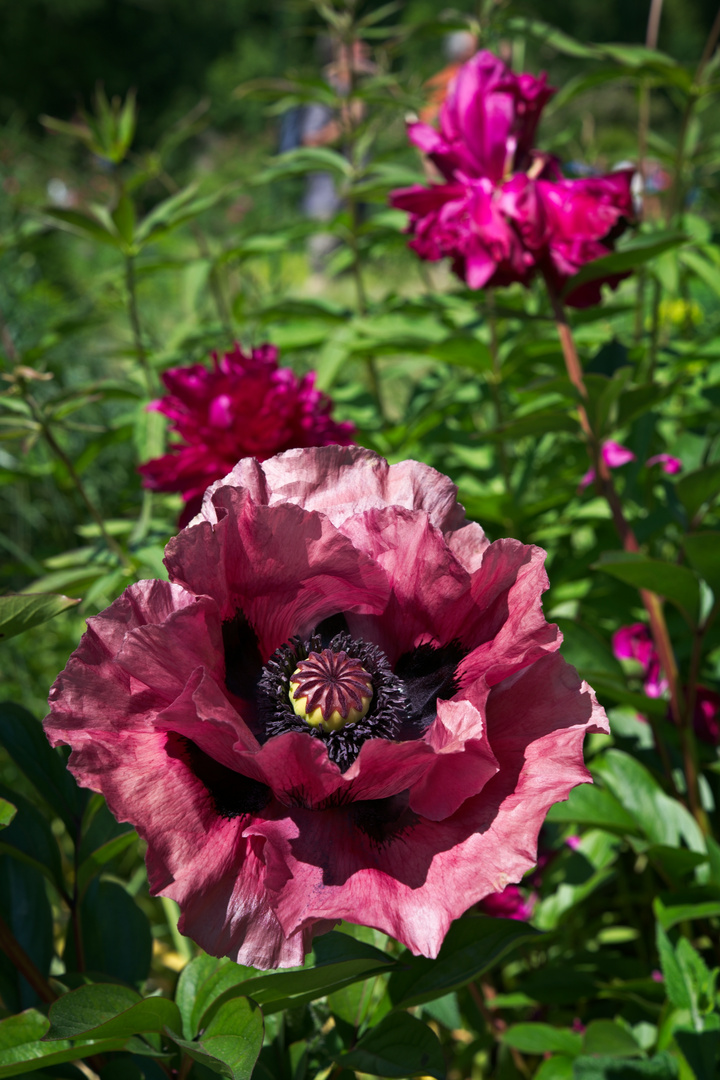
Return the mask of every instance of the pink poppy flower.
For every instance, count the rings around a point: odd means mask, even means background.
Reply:
[[[677,474],[682,470],[683,466],[682,460],[666,453],[662,453],[654,456],[647,460],[645,464],[649,468],[657,464],[660,464],[664,472],[669,475],[673,475]]]
[[[628,448],[612,440],[609,440],[603,443],[601,450],[603,459],[608,468],[615,468],[620,467],[635,459],[635,454]],[[578,486],[578,491],[581,491],[595,481],[596,475],[594,468],[590,468],[583,476]]]
[[[561,636],[543,617],[544,551],[507,538],[490,543],[479,525],[467,522],[450,480],[412,460],[392,466],[364,448],[295,449],[261,463],[247,457],[205,493],[201,515],[166,547],[169,580],[134,583],[90,627],[53,688],[46,732],[53,745],[68,743],[73,749],[69,765],[80,784],[102,792],[116,818],[131,822],[146,841],[150,890],[176,899],[182,911],[180,928],[208,952],[262,968],[300,964],[313,938],[341,919],[379,928],[423,955],[435,956],[451,921],[481,899],[518,880],[536,863],[538,833],[548,808],[590,777],[582,760],[584,734],[609,730],[593,691],[558,654]]]
[[[483,50],[462,66],[452,83],[440,114],[440,130],[419,122],[408,125],[409,138],[438,168],[446,183],[395,190],[390,196],[392,205],[409,213],[410,245],[422,259],[437,260],[449,255],[454,272],[473,289],[519,283],[527,285],[538,270],[559,293],[585,264],[611,252],[615,240],[634,216],[631,191],[632,169],[620,170],[609,175],[571,180],[563,178],[556,158],[532,149],[540,112],[554,91],[546,85],[544,74],[537,78],[529,74],[514,75],[500,59]],[[586,283],[570,293],[566,299],[573,306],[582,307],[599,302],[603,280],[614,287],[626,273]]]
[[[668,684],[662,673],[658,654],[648,628],[642,622],[619,628],[613,635],[612,640],[613,652],[617,659],[631,659],[637,661],[643,669],[643,687],[647,696],[653,698],[660,697],[668,689]]]
[[[478,908],[482,913],[495,917],[499,917],[525,921],[529,920],[532,916],[535,905],[535,896],[525,897],[516,885],[508,885],[503,891],[491,894],[480,901]]]
[[[224,476],[240,458],[250,455],[262,460],[286,449],[333,444],[346,445],[352,443],[353,425],[334,421],[330,415],[332,403],[329,398],[314,387],[314,372],[299,379],[291,369],[279,367],[277,347],[266,344],[245,353],[237,342],[233,350],[220,357],[213,353],[213,370],[198,364],[167,370],[162,377],[169,393],[148,406],[166,415],[182,441],[170,445],[167,453],[140,466],[145,486],[158,491],[180,491],[186,503],[180,522],[183,527],[199,510],[203,493],[208,485]]]

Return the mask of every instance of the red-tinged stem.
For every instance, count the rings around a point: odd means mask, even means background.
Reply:
[[[46,978],[18,941],[5,921],[0,916],[0,947],[17,971],[21,974],[44,1002],[51,1003],[57,999],[58,995],[53,989]]]
[[[701,803],[692,727],[692,716],[684,709],[676,662],[660,598],[656,593],[641,588],[640,595],[648,615],[652,637],[669,686],[671,715],[680,734],[690,809],[703,831],[709,832],[709,824]],[[555,315],[558,332],[569,378],[578,391],[582,401],[578,406],[579,422],[588,442],[589,453],[595,470],[599,489],[609,505],[614,523],[624,549],[632,553],[639,553],[640,547],[631,526],[626,519],[609,470],[602,457],[600,443],[593,430],[584,403],[589,398],[576,347],[562,302],[551,285],[546,283]],[[659,751],[662,743],[656,738]],[[667,771],[666,756],[662,754]]]

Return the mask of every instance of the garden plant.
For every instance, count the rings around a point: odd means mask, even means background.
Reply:
[[[648,0],[642,42],[590,42],[555,27],[515,0],[487,0],[471,8],[316,0],[291,9],[308,42],[297,67],[250,74],[153,131],[130,80],[119,95],[100,84],[74,115],[43,115],[35,132],[9,117],[0,151],[0,977],[0,1078],[304,1080],[429,1077],[439,1080],[713,1080],[720,1075],[720,323],[720,12],[706,24],[695,56],[658,47],[673,0]],[[250,133],[247,146],[219,121],[223,109]]]

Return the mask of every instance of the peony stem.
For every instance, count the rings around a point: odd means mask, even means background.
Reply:
[[[708,832],[708,822],[701,804],[692,733],[692,717],[688,723],[687,711],[683,709],[682,695],[679,684],[678,670],[660,598],[656,593],[641,588],[640,595],[648,615],[652,637],[669,686],[671,714],[681,738],[690,809],[703,830]],[[596,472],[598,487],[609,505],[615,526],[625,551],[636,553],[641,550],[633,531],[625,516],[609,470],[600,451],[600,443],[592,428],[585,405],[581,403],[578,407],[579,422],[587,439],[591,461]],[[546,282],[556,319],[557,327],[568,375],[583,401],[589,400],[576,347],[562,302],[550,284]],[[659,739],[655,740],[660,751]]]
[[[488,290],[486,305],[486,313],[490,334],[490,343],[489,347],[492,364],[492,374],[488,381],[493,399],[497,425],[499,429],[502,425],[504,420],[500,390],[501,378],[501,371],[497,331],[497,324],[494,293]],[[498,456],[505,486],[506,494],[510,494],[510,473],[505,442],[501,437],[498,441]]]
[[[143,341],[138,309],[134,259],[133,255],[127,255],[125,259],[125,275],[128,304],[128,315],[132,331],[136,354],[143,369],[148,395],[152,397],[154,390],[154,381],[147,354]]]
[[[16,970],[23,976],[42,1001],[49,1003],[54,1002],[58,996],[42,973],[17,939],[4,919],[0,915],[0,947]]]

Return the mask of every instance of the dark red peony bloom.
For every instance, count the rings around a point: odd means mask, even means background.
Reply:
[[[529,920],[532,916],[536,900],[535,895],[525,896],[516,885],[508,885],[502,892],[492,893],[479,902],[478,908],[482,913],[496,917],[508,918],[523,921]]]
[[[612,643],[613,653],[617,659],[631,659],[637,661],[643,669],[643,687],[647,696],[653,698],[661,697],[668,688],[668,684],[661,667],[660,660],[648,627],[641,622],[629,626],[621,627],[613,634]]]
[[[172,429],[184,440],[170,446],[169,452],[139,467],[146,487],[160,491],[181,492],[186,503],[180,522],[183,527],[200,509],[202,494],[209,485],[226,474],[241,457],[250,456],[263,460],[287,449],[334,444],[347,445],[352,443],[353,425],[346,422],[335,422],[330,415],[332,404],[329,398],[314,387],[314,372],[299,379],[291,369],[277,366],[277,347],[265,344],[245,354],[237,343],[233,350],[220,358],[213,353],[213,371],[199,365],[174,368],[161,376],[170,393],[149,406],[169,417]]]
[[[429,467],[410,461],[394,465],[359,447],[289,450],[261,464],[247,457],[205,494],[201,517],[167,545],[168,581],[140,581],[95,619],[52,690],[46,729],[50,742],[71,744],[70,768],[81,784],[103,793],[114,815],[133,824],[146,841],[150,889],[175,898],[182,909],[181,929],[209,952],[261,967],[301,964],[312,938],[342,919],[382,929],[418,953],[435,956],[451,921],[484,897],[518,881],[536,863],[538,833],[548,808],[589,778],[581,753],[585,732],[607,731],[607,720],[592,691],[558,653],[561,635],[542,615],[541,594],[547,586],[543,551],[508,538],[490,544],[479,525],[466,522],[453,483]]]
[[[462,66],[451,86],[440,114],[440,131],[422,123],[411,123],[408,136],[439,170],[446,183],[400,189],[391,194],[392,205],[409,213],[410,246],[421,258],[432,261],[450,256],[454,272],[475,289],[519,283],[526,285],[540,271],[558,293],[584,265],[611,252],[614,241],[634,215],[631,191],[632,170],[622,170],[608,175],[572,180],[563,178],[556,158],[532,149],[541,110],[554,92],[543,76],[514,75],[500,59],[483,50]],[[599,302],[601,281],[595,280],[573,290],[566,301],[579,308]],[[626,274],[603,279],[614,287]]]
[[[699,739],[714,746],[720,745],[720,694],[704,686],[697,686],[693,720],[694,731]]]

